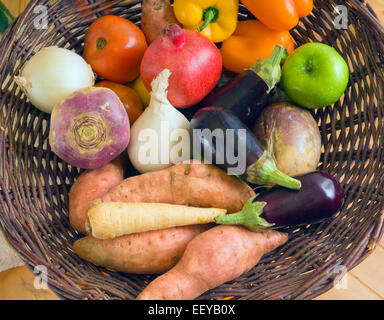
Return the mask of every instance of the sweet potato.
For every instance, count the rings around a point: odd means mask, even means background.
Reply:
[[[188,245],[181,259],[171,270],[152,281],[138,296],[136,300],[191,300],[196,298],[205,292],[218,286],[234,279],[245,273],[258,263],[261,257],[265,254],[273,250],[287,241],[287,235],[276,231],[272,231],[261,233],[249,231],[244,228],[236,226],[217,226],[195,237]]]
[[[226,214],[226,210],[218,208],[201,208],[159,203],[133,203],[111,202],[105,202],[94,206],[89,209],[86,225],[87,232],[97,239],[112,239],[121,236],[135,233],[166,229],[171,227],[195,225],[196,224],[206,224],[215,222],[215,218]]]
[[[165,203],[207,208],[215,207],[225,209],[230,213],[240,211],[249,198],[255,195],[254,191],[245,183],[233,176],[228,176],[226,172],[212,165],[204,164],[196,160],[189,164],[184,163],[162,170],[143,174],[125,179],[122,183],[108,191],[104,196],[92,202],[91,206],[104,202],[134,202]],[[207,228],[213,225],[188,226],[152,231],[123,236],[112,240],[99,240],[89,236],[79,240],[74,245],[75,252],[84,259],[98,265],[129,273],[142,273],[155,274],[164,272],[170,269],[181,256],[190,240]]]
[[[207,208],[219,208],[226,209],[228,213],[232,213],[240,211],[249,198],[255,196],[255,192],[245,183],[234,176],[230,176],[223,170],[213,165],[205,164],[198,161],[194,161],[190,163],[181,163],[166,169],[147,173],[125,179],[122,183],[110,190],[99,199],[95,200],[91,205],[95,205],[102,202],[134,202],[165,203]]]
[[[146,37],[148,43],[152,43],[155,39],[159,37],[168,26],[172,24],[179,24],[174,14],[174,12],[169,0],[142,0],[141,27]]]
[[[195,225],[186,227],[177,227],[156,231],[152,231],[128,235],[109,240],[100,240],[89,235],[74,242],[74,251],[82,258],[98,266],[107,267],[114,270],[128,273],[147,274],[160,274],[165,272],[172,268],[181,257],[188,243],[197,235],[208,229],[210,225]]]
[[[86,224],[87,212],[91,202],[105,194],[108,190],[122,182],[124,178],[123,161],[123,157],[119,157],[107,165],[106,165],[98,169],[84,171],[74,183],[70,189],[69,198],[69,217],[71,226],[80,233],[86,234]]]

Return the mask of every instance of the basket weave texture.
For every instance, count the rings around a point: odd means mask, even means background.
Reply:
[[[320,167],[333,175],[343,184],[346,195],[344,206],[331,220],[318,224],[286,229],[290,238],[288,243],[267,255],[250,271],[239,278],[204,294],[198,299],[222,299],[226,297],[237,299],[311,299],[331,288],[343,273],[357,265],[372,252],[383,233],[384,133],[384,30],[369,6],[357,0],[343,1],[317,0],[312,14],[302,20],[292,33],[297,46],[310,41],[322,42],[330,45],[340,52],[347,61],[351,71],[349,84],[344,96],[335,105],[312,112],[321,130],[323,146]],[[42,47],[55,45],[71,49],[82,54],[84,34],[87,27],[110,8],[109,14],[120,15],[139,25],[141,9],[139,1],[117,1],[104,7],[99,6],[106,1],[88,0],[89,5],[80,9],[71,1],[32,0],[24,12],[6,32],[0,44],[0,220],[10,242],[31,270],[42,265],[48,270],[50,288],[62,299],[134,299],[153,277],[120,273],[94,266],[80,259],[72,249],[73,242],[80,237],[69,225],[68,212],[68,192],[80,171],[57,158],[48,144],[49,116],[34,108],[14,83],[13,78],[28,59]],[[34,22],[38,19],[37,5],[47,6],[48,29],[36,29]],[[343,5],[347,12],[347,29],[338,29],[333,22],[342,22],[335,10],[335,5]],[[241,5],[239,19],[251,17]]]

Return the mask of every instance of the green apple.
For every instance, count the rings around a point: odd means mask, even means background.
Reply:
[[[283,65],[281,83],[283,89],[289,98],[295,103],[303,107],[314,109],[330,105],[338,101],[344,92],[347,86],[349,78],[349,71],[347,63],[341,55],[333,48],[325,44],[313,42],[302,45],[290,54]]]

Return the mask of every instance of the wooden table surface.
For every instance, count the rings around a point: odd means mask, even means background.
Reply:
[[[318,300],[384,300],[384,238],[368,258],[348,273],[337,286],[315,299]],[[25,267],[20,267],[0,273],[0,300],[10,299],[49,300],[58,298],[49,290],[35,290],[33,285],[34,281],[34,275]],[[9,8],[13,15],[18,15],[24,8],[29,0],[1,0]],[[368,0],[379,16],[383,24],[384,22],[384,0]]]

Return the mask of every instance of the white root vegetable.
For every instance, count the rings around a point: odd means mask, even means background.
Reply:
[[[88,215],[86,225],[87,232],[97,239],[112,239],[117,237],[134,233],[165,229],[173,227],[202,224],[213,223],[216,217],[227,214],[227,209],[209,208],[201,208],[161,203],[133,203],[111,202],[104,202],[91,207],[88,211]]]
[[[184,161],[190,159],[190,137],[189,132],[190,124],[187,118],[183,114],[170,104],[167,98],[168,79],[172,73],[167,69],[164,69],[151,83],[152,88],[150,104],[132,126],[131,131],[131,141],[128,147],[128,151],[129,157],[133,165],[139,172],[143,173],[165,169],[173,165]]]
[[[20,87],[34,106],[42,111],[50,114],[55,105],[70,94],[79,89],[93,86],[95,82],[95,76],[91,68],[82,57],[74,52],[67,49],[55,47],[46,47],[35,54],[24,66],[21,71],[20,75],[15,77],[15,81]]]

